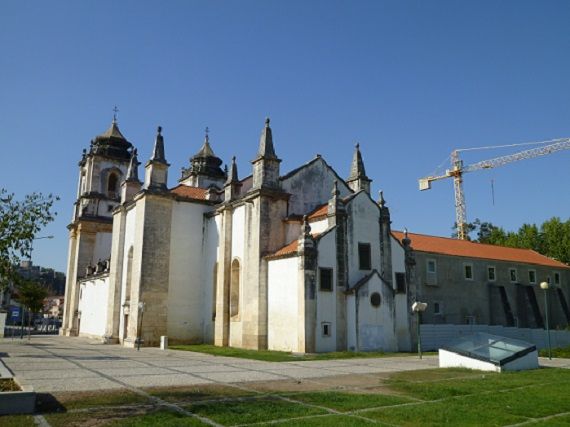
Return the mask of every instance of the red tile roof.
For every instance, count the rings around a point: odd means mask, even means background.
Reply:
[[[570,266],[563,263],[547,257],[529,249],[523,249],[478,243],[463,240],[418,234],[408,233],[412,248],[417,251],[464,257],[515,262],[525,263],[545,266],[570,269]],[[399,231],[393,231],[392,235],[401,242],[404,237],[404,233]]]
[[[170,190],[170,192],[180,197],[189,199],[200,200],[206,200],[207,190],[202,188],[195,187],[191,187],[186,185],[181,184],[176,187]]]
[[[275,252],[274,253],[267,256],[269,258],[276,258],[280,257],[289,256],[297,253],[298,245],[298,239],[296,239],[291,242],[285,246],[279,249]],[[315,240],[321,233],[311,233],[311,235]]]
[[[324,204],[324,205],[319,206],[309,213],[308,216],[309,221],[319,219],[323,217],[326,217],[328,212],[328,204]]]
[[[272,257],[278,257],[283,256],[290,255],[297,252],[298,246],[298,242],[299,241],[295,240],[283,247],[274,253],[269,256]]]

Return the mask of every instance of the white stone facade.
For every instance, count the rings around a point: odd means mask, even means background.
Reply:
[[[139,341],[144,345],[157,345],[164,334],[173,342],[213,343],[222,346],[302,352],[411,350],[408,282],[402,287],[396,278],[409,277],[405,246],[391,236],[389,212],[382,197],[378,203],[370,198],[370,181],[366,176],[360,150],[357,146],[348,180],[342,179],[321,156],[281,177],[271,129],[267,119],[252,168],[252,176],[239,180],[235,160],[227,173],[220,168],[222,161],[215,156],[207,138],[176,187],[168,188],[163,136],[159,127],[152,158],[146,163],[145,182],[138,181],[136,152],[115,126],[98,138],[82,162],[77,206],[92,205],[81,198],[90,184],[83,169],[114,171],[122,180],[121,200],[104,200],[115,207],[104,212],[75,209],[71,230],[64,334],[95,337],[133,347]],[[96,154],[102,145],[109,147],[102,158]],[[98,179],[99,185],[108,186],[108,181]],[[101,259],[108,262],[91,267]],[[90,245],[80,244],[88,238]]]

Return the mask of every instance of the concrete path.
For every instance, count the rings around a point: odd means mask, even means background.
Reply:
[[[416,357],[401,357],[289,362],[281,363],[215,356],[199,353],[169,350],[165,351],[155,348],[127,349],[117,345],[106,345],[85,339],[54,336],[33,336],[30,342],[6,339],[0,342],[0,359],[10,369],[23,385],[32,385],[37,392],[80,391],[161,386],[183,386],[214,383],[229,383],[317,378],[351,374],[384,373],[437,367],[437,358],[429,355],[420,360]]]

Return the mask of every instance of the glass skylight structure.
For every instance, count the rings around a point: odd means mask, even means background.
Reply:
[[[464,367],[478,369],[499,371],[504,370],[517,370],[538,368],[538,359],[537,350],[534,344],[519,340],[483,333],[475,333],[460,338],[441,348],[440,352],[440,367]]]

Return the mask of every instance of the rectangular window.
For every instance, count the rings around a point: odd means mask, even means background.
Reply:
[[[371,270],[371,247],[369,243],[358,243],[359,262],[359,266],[360,270]]]
[[[395,274],[396,284],[396,293],[406,293],[406,282],[405,273],[400,272],[396,272]]]
[[[529,283],[531,284],[535,284],[536,282],[536,271],[534,270],[529,270],[528,273],[529,279]]]
[[[471,264],[464,264],[464,276],[465,280],[473,280],[473,265]]]
[[[554,274],[554,283],[555,285],[559,285],[560,283],[560,273],[556,272]]]
[[[323,322],[322,325],[322,336],[325,337],[330,337],[331,335],[331,323],[327,322]]]
[[[443,314],[442,305],[440,302],[435,302],[433,303],[434,315],[439,315]]]
[[[323,291],[332,291],[333,289],[333,270],[330,268],[319,268],[319,272],[320,290]]]
[[[509,273],[510,281],[513,282],[513,283],[518,281],[517,275],[517,271],[515,268],[511,268],[510,270],[509,268]]]
[[[494,266],[489,266],[487,269],[488,276],[488,280],[491,281],[495,281],[496,279],[496,271]]]
[[[427,262],[427,272],[430,274],[436,274],[436,261],[432,259],[428,259]]]
[[[466,316],[465,319],[465,323],[469,325],[473,325],[476,324],[476,317],[474,316]]]

